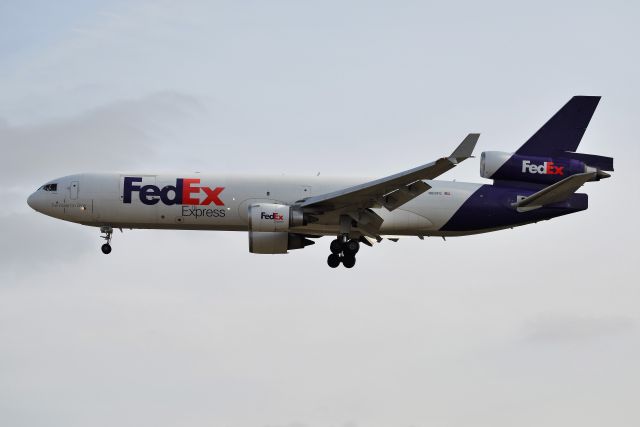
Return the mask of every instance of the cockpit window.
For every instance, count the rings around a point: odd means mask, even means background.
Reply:
[[[57,191],[57,183],[51,183],[53,184],[48,184],[43,186],[42,189],[45,191],[53,191],[53,192]]]

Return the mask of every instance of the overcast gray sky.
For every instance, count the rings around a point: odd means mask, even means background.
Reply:
[[[637,167],[640,159],[638,145],[639,6],[631,1],[564,2],[252,1],[1,2],[0,12],[0,197],[0,426],[58,427],[113,426],[346,427],[639,425],[640,341]],[[154,231],[116,233],[111,256],[101,255],[97,230],[44,217],[26,206],[27,195],[48,179],[77,172],[118,170],[235,172],[316,175],[382,176],[425,163],[447,153],[469,132],[483,132],[477,150],[514,150],[563,104],[575,94],[604,96],[581,145],[582,152],[614,156],[616,169],[613,179],[584,186],[591,199],[589,211],[522,228],[466,238],[388,241],[360,253],[357,268],[330,270],[325,263],[329,240],[285,256],[250,255],[245,233]],[[481,182],[477,158],[446,174],[445,178]]]

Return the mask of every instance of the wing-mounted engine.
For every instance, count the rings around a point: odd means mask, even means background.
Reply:
[[[303,235],[289,232],[290,228],[306,225],[307,221],[301,207],[269,203],[261,203],[248,206],[249,228],[249,250],[251,253],[266,254],[280,254],[287,253],[289,250],[300,249],[316,243]]]
[[[280,204],[266,203],[250,205],[248,209],[249,227],[249,231],[268,232],[274,232],[287,231],[293,227],[306,225],[306,223],[302,208],[296,206],[292,206]]]
[[[259,254],[286,254],[288,250],[301,249],[309,245],[316,244],[313,240],[307,239],[304,235],[285,232],[269,232],[249,231],[249,252]]]
[[[542,184],[553,184],[573,175],[588,173],[594,173],[592,180],[598,180],[611,176],[596,166],[591,166],[584,161],[570,157],[573,153],[566,152],[566,157],[553,157],[537,156],[491,151],[481,153],[480,173],[482,177],[500,181],[512,181]],[[606,159],[610,159],[612,163],[612,159],[600,156],[584,155],[575,153],[578,158],[593,159],[596,165],[608,167],[604,170],[613,170],[612,164],[609,169]]]

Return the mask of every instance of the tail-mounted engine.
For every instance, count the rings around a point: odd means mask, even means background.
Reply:
[[[604,178],[611,176],[598,167],[590,166],[582,160],[566,158],[533,156],[491,151],[481,153],[481,160],[480,173],[482,177],[502,181],[515,181],[546,184],[558,182],[572,175],[588,172],[596,172],[595,181]],[[582,155],[603,159],[610,159],[599,156]]]

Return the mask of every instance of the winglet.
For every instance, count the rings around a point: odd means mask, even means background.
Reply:
[[[448,158],[451,161],[456,164],[471,157],[476,144],[480,136],[480,133],[469,133],[464,139]]]

